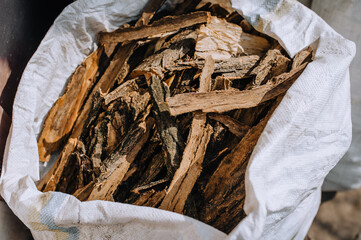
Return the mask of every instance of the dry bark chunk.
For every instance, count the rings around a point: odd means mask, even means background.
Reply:
[[[149,117],[144,121],[135,124],[133,128],[125,137],[118,146],[116,151],[111,154],[103,163],[104,165],[104,169],[100,175],[96,180],[94,187],[88,199],[89,200],[111,200],[115,191],[117,187],[122,181],[129,168],[130,165],[134,160],[136,156],[140,150],[147,140],[149,136],[150,131],[154,123],[153,119]]]
[[[268,83],[259,87],[250,90],[236,91],[217,91],[206,93],[186,93],[173,96],[166,99],[171,115],[175,116],[181,114],[200,110],[204,112],[217,112],[219,113],[242,108],[250,108],[256,106],[281,94],[288,90],[288,89],[302,72],[307,65],[305,62],[304,64],[295,69],[292,70],[288,73],[284,73],[274,78]]]
[[[177,31],[180,29],[192,26],[198,24],[209,22],[210,14],[206,12],[195,12],[179,16],[168,16],[156,21],[150,25],[141,26],[137,26],[128,28],[120,29],[110,33],[105,32],[101,32],[98,37],[100,43],[104,44],[108,44],[114,42],[123,42],[140,39],[146,38],[169,32]]]
[[[247,55],[257,55],[262,56],[265,52],[271,46],[266,39],[261,37],[243,32],[241,27],[235,24],[230,23],[225,20],[216,17],[212,17],[211,22],[206,25],[201,26],[196,47],[195,57],[204,59],[207,55],[211,55],[216,60],[223,60],[231,58],[232,56]]]
[[[44,162],[48,162],[52,152],[57,150],[65,138],[69,135],[78,116],[84,102],[95,81],[99,66],[99,60],[104,48],[100,48],[89,55],[79,67],[75,71],[68,83],[64,94],[59,98],[51,109],[47,116],[38,140],[38,148],[40,161]]]
[[[184,150],[182,160],[180,166],[177,170],[168,189],[165,197],[160,206],[161,209],[171,210],[175,212],[182,213],[187,199],[195,183],[201,172],[203,160],[212,130],[211,126],[206,124],[206,115],[202,113],[195,113],[186,146]],[[200,78],[200,83],[199,92],[208,92],[211,88],[211,78],[214,68],[214,60],[209,56],[205,60],[205,65]]]

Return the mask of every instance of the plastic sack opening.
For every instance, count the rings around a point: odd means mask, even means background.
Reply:
[[[185,216],[163,210],[102,201],[81,202],[71,195],[55,192],[42,193],[37,190],[34,181],[39,180],[39,168],[37,146],[37,136],[40,131],[42,122],[47,113],[62,92],[68,78],[87,55],[96,48],[95,37],[96,33],[103,30],[111,31],[138,16],[147,1],[122,1],[108,0],[100,2],[89,0],[78,0],[66,8],[54,23],[27,66],[20,83],[14,104],[13,121],[6,147],[1,179],[1,194],[12,210],[32,231],[34,238],[39,239],[101,239],[109,237],[116,239],[278,239],[303,239],[318,209],[320,198],[320,189],[326,175],[333,168],[349,147],[351,136],[349,65],[355,53],[355,45],[338,34],[313,12],[295,1],[288,0],[282,1],[232,1],[233,7],[239,10],[257,30],[277,39],[292,57],[299,51],[312,43],[315,50],[315,58],[289,90],[269,121],[252,154],[246,175],[246,197],[245,210],[248,215],[228,236],[221,232],[205,224]]]

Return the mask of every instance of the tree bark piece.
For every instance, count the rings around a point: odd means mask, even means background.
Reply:
[[[106,105],[110,104],[113,101],[120,98],[123,98],[130,92],[139,90],[139,88],[137,84],[136,83],[135,79],[127,81],[126,82],[122,84],[114,90],[108,94],[104,96],[104,101]]]
[[[183,155],[182,161],[180,166],[177,170],[170,185],[166,195],[160,207],[162,209],[168,210],[180,213],[182,213],[184,208],[185,203],[195,183],[201,172],[202,168],[202,164],[207,145],[209,141],[212,130],[211,126],[206,124],[206,117],[204,113],[199,115],[195,116],[193,120],[189,138],[185,149]]]
[[[196,12],[178,16],[169,16],[165,17],[160,20],[154,22],[153,24],[144,26],[133,27],[116,30],[117,31],[109,33],[105,32],[101,32],[98,37],[99,37],[99,42],[103,44],[108,44],[112,42],[123,42],[140,39],[147,38],[152,36],[166,33],[176,31],[180,29],[203,23],[207,23],[210,18],[210,13],[206,12]]]
[[[171,115],[174,116],[181,114],[200,110],[204,112],[217,112],[219,113],[234,110],[234,109],[249,108],[259,105],[261,103],[271,99],[286,91],[289,88],[302,72],[307,65],[307,62],[297,68],[292,70],[288,73],[284,73],[272,79],[269,83],[250,90],[236,91],[217,91],[206,93],[188,93],[180,94],[167,98],[166,101],[170,110]]]
[[[180,213],[182,213],[187,199],[192,190],[195,183],[201,172],[203,160],[210,137],[212,133],[212,127],[206,123],[206,115],[202,113],[195,113],[186,146],[184,150],[182,160],[180,166],[177,170],[162,202],[160,208]],[[206,57],[205,66],[203,69],[200,79],[200,83],[199,92],[207,92],[211,90],[211,77],[214,67],[214,61],[210,56]]]
[[[38,140],[39,159],[43,162],[48,162],[52,152],[56,151],[70,133],[75,122],[79,114],[80,110],[94,83],[99,69],[99,60],[104,48],[98,48],[96,51],[89,55],[79,67],[75,71],[68,83],[65,92],[56,102],[48,114],[44,123],[43,128]]]
[[[150,22],[157,11],[158,11],[165,1],[166,0],[150,0],[146,5],[143,11],[141,16],[136,23],[135,26],[138,27],[145,25],[146,25]],[[105,49],[105,53],[110,57],[110,56],[114,51],[114,50],[118,44],[118,42],[112,42],[105,45],[104,44]],[[123,25],[123,28],[129,28],[129,23],[127,27]],[[135,42],[131,43],[136,47]]]
[[[135,68],[131,74],[132,77],[136,77],[150,72],[155,74],[163,78],[163,72],[168,68],[173,65],[175,61],[180,59],[186,55],[194,46],[195,40],[192,38],[186,38],[172,45],[169,49],[165,49],[159,53],[153,55],[143,60],[141,64]],[[193,37],[196,35],[192,36]]]
[[[128,44],[118,49],[117,53],[115,54],[108,67],[101,78],[94,87],[90,96],[92,96],[99,91],[103,93],[108,93],[108,92],[118,77],[119,74],[121,74],[119,66],[123,66],[128,60],[130,56],[134,49],[133,44]],[[74,129],[71,135],[72,137],[76,137],[80,136],[82,130],[85,122],[87,118],[92,105],[92,99],[88,98],[83,107],[79,116],[74,125]],[[121,79],[124,79],[125,76],[121,75]]]
[[[138,124],[136,124],[126,137],[121,141],[116,151],[111,154],[104,162],[105,169],[97,179],[88,200],[111,200],[116,189],[123,179],[128,170],[130,165],[134,160],[136,156],[149,137],[149,134],[154,122],[153,118],[149,117],[146,120]]]
[[[184,144],[181,136],[178,129],[179,129],[174,118],[170,114],[166,104],[165,103],[165,99],[169,93],[167,93],[163,82],[156,76],[152,76],[151,83],[149,84],[149,88],[151,93],[154,105],[154,113],[156,121],[157,132],[159,133],[162,143],[163,148],[167,154],[167,159],[166,164],[168,171],[168,175],[173,175],[174,171],[178,168],[180,161],[181,155],[184,148]]]
[[[259,59],[259,55],[252,55],[248,56],[233,57],[228,59],[215,62],[214,73],[224,73],[237,71],[240,77],[245,76],[255,65]],[[200,59],[184,61],[178,61],[174,64],[165,68],[171,71],[178,71],[183,70],[189,68],[195,68],[202,69],[204,66],[204,60]]]
[[[131,190],[133,191],[132,192],[140,194],[138,193],[141,191],[147,190],[154,187],[158,185],[166,182],[169,181],[169,180],[165,178],[165,179],[158,180],[150,183],[146,185],[141,186]]]
[[[287,71],[288,65],[290,61],[289,59],[281,54],[280,50],[276,49],[270,49],[266,54],[257,67],[253,69],[251,73],[252,75],[256,75],[256,77],[253,84],[255,86],[259,86],[263,83],[264,83],[271,77],[276,76]]]
[[[212,119],[221,123],[228,128],[229,131],[238,137],[243,137],[248,130],[249,130],[250,126],[243,124],[240,123],[240,122],[233,118],[227,115],[223,115],[215,113],[211,113],[208,115],[210,119]]]
[[[212,55],[213,59],[218,60],[223,60],[231,58],[232,56],[247,55],[257,55],[261,56],[269,49],[270,45],[266,39],[261,37],[243,32],[241,27],[235,24],[230,23],[223,19],[212,17],[210,22],[206,25],[201,26],[196,47],[195,57],[203,59],[208,55]]]
[[[69,138],[68,143],[64,148],[60,155],[59,155],[58,159],[54,164],[47,174],[41,179],[37,185],[37,188],[41,191],[45,192],[50,191],[55,191],[65,167],[66,167],[69,161],[69,157],[70,155],[74,150],[77,144],[78,140],[74,138]]]
[[[90,182],[90,183],[83,187],[84,188],[79,188],[74,194],[73,192],[73,196],[77,198],[78,200],[82,201],[86,201],[88,198],[94,186],[94,182]]]
[[[165,190],[157,191],[153,189],[152,189],[147,192],[141,195],[136,201],[131,203],[132,204],[140,206],[157,207],[159,204],[163,199],[166,193]]]
[[[296,55],[293,59],[292,65],[292,69],[295,69],[301,65],[305,62],[308,61],[309,63],[312,59],[312,47],[309,46],[307,49],[303,50],[296,54]]]

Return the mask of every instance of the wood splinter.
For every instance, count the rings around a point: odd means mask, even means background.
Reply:
[[[182,213],[188,196],[192,190],[195,183],[201,172],[203,159],[206,151],[207,145],[210,139],[210,135],[212,134],[212,127],[206,123],[206,115],[203,113],[195,113],[189,135],[180,166],[177,170],[162,202],[159,208],[181,213]],[[211,90],[211,78],[214,68],[214,60],[209,55],[206,59],[205,64],[200,79],[200,83],[199,92],[207,92]]]
[[[173,96],[166,99],[170,112],[174,116],[186,113],[200,110],[204,112],[217,112],[219,113],[233,110],[235,109],[255,107],[261,103],[271,99],[286,91],[293,83],[303,71],[307,64],[305,63],[295,69],[293,69],[288,73],[284,73],[272,79],[269,83],[250,90],[236,91],[217,91],[206,93],[186,93]]]

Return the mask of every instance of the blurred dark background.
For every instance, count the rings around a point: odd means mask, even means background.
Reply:
[[[0,104],[8,115],[11,115],[13,99],[15,95],[16,89],[23,71],[28,61],[35,51],[40,42],[55,19],[66,6],[72,2],[71,0],[52,1],[38,0],[0,0],[0,57],[7,60],[11,70],[11,74],[5,86],[0,98]]]

